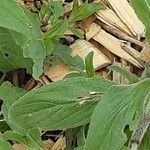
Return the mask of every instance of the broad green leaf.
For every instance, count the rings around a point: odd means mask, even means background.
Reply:
[[[29,141],[30,142],[28,138],[25,136],[24,136],[21,134],[15,131],[14,131],[9,130],[5,132],[2,137],[4,140],[13,140],[19,142],[21,144],[28,145]]]
[[[80,31],[78,28],[73,28],[69,27],[69,30],[75,34],[75,35],[81,39],[85,38],[84,37],[84,36]]]
[[[59,43],[58,42],[55,46],[55,48],[53,52],[54,56],[56,56],[60,58],[67,64],[70,66],[73,66],[78,68],[82,70],[83,68],[84,70],[84,63],[82,58],[78,56],[72,57],[71,55],[72,49],[69,47],[65,45],[63,45]]]
[[[3,27],[12,30],[12,34],[17,44],[23,49],[23,53],[24,57],[32,58],[33,62],[34,62],[33,69],[33,77],[37,79],[39,78],[43,71],[42,69],[43,65],[43,61],[46,56],[46,53],[43,40],[42,37],[42,33],[40,29],[40,22],[37,14],[33,13],[32,13],[18,4],[15,0],[1,0],[0,7],[0,15],[1,13],[0,20],[0,27]]]
[[[146,32],[147,40],[149,43],[150,45],[150,18],[149,20],[150,16],[150,0],[131,0],[131,4],[135,11],[138,16],[144,24],[146,27]]]
[[[45,130],[56,130],[61,129],[72,128],[88,123],[91,115],[101,96],[101,94],[106,92],[109,87],[116,83],[100,78],[84,78],[78,77],[80,78],[70,78],[47,85],[29,92],[13,104],[9,110],[9,117],[10,121],[16,123],[20,126],[26,129],[30,129],[36,127]]]
[[[31,24],[31,36],[28,38],[27,36],[14,32],[12,32],[13,36],[16,41],[16,43],[20,45],[23,50],[24,57],[30,57],[34,61],[33,70],[33,77],[36,79],[38,79],[40,75],[41,75],[43,71],[42,66],[43,68],[43,61],[46,56],[46,52],[47,53],[45,49],[44,40],[42,38],[42,33],[40,29],[40,22],[38,17],[37,14],[34,14],[26,10],[24,10],[24,11],[26,15],[30,20]]]
[[[20,88],[14,87],[13,87],[11,83],[7,82],[4,82],[0,87],[0,99],[4,100],[3,101],[2,110],[2,112],[7,123],[14,131],[9,131],[4,133],[4,139],[7,140],[15,140],[32,148],[36,148],[37,146],[37,150],[40,147],[42,147],[42,143],[40,139],[40,134],[38,130],[34,129],[33,129],[29,131],[28,132],[24,130],[14,122],[13,123],[9,120],[8,115],[8,110],[14,102],[15,102],[21,97],[27,93],[26,91]]]
[[[31,130],[26,133],[26,135],[21,134],[15,131],[11,131],[9,130],[4,133],[2,137],[5,140],[13,140],[19,142],[19,143],[24,145],[35,150],[41,150],[43,148],[42,141],[40,137],[40,132],[38,130],[34,129]]]
[[[64,15],[64,9],[62,5],[62,2],[60,1],[51,1],[50,4],[51,9],[52,13],[52,14],[51,18],[50,18],[53,25],[58,21],[59,17]]]
[[[63,19],[65,20],[60,20],[54,25],[44,34],[44,38],[47,39],[54,39],[54,40],[63,36],[64,32],[68,29],[68,23],[67,19]]]
[[[118,72],[123,76],[127,78],[125,79],[128,79],[130,83],[135,83],[139,81],[139,77],[134,74],[132,74],[129,70],[121,68],[121,67],[116,65],[112,65],[106,68],[110,69],[108,70],[112,70]]]
[[[94,52],[91,52],[86,56],[85,60],[86,72],[89,77],[95,76],[95,72],[93,64],[93,58]]]
[[[13,149],[10,143],[9,143],[2,139],[0,139],[0,150],[13,150]]]
[[[1,28],[0,26],[0,59],[1,57],[0,62],[0,71],[5,72],[16,69],[21,68],[26,68],[27,70],[27,72],[32,73],[32,67],[33,63],[31,59],[25,58],[23,56],[23,51],[15,42],[11,34],[10,35],[10,31],[4,28]]]
[[[29,34],[30,37],[31,26],[31,23],[29,19],[25,14],[23,8],[15,1],[17,0],[1,0],[0,7],[0,27],[3,27],[8,29],[13,30],[20,33],[25,34]]]
[[[88,132],[88,136],[86,142],[85,150],[120,150],[124,145],[127,140],[127,136],[124,132],[124,126],[129,125],[131,131],[135,131],[137,126],[143,118],[144,117],[145,109],[145,104],[150,103],[150,97],[148,100],[147,97],[150,93],[150,80],[148,79],[137,83],[129,85],[119,86],[113,86],[109,88],[109,89],[104,95],[102,99],[98,104],[91,118],[91,122],[90,127]]]
[[[103,4],[101,3],[88,3],[90,4],[84,3],[86,4],[83,4],[79,6],[75,5],[77,6],[74,6],[72,12],[70,16],[69,21],[77,21],[82,20],[87,17],[88,17],[94,13],[98,10],[100,9],[104,9],[105,8]]]
[[[0,87],[0,99],[4,100],[3,101],[2,110],[2,112],[4,116],[4,118],[9,126],[13,129],[18,130],[18,127],[15,125],[14,125],[9,121],[8,116],[8,110],[12,104],[16,101],[22,96],[27,93],[26,91],[20,88],[14,87],[13,87],[11,83],[7,82],[4,82]],[[20,128],[19,129],[20,131]]]

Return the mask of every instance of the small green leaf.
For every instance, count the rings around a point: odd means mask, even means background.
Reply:
[[[56,39],[62,37],[64,33],[68,28],[68,22],[66,18],[65,20],[61,20],[59,21],[46,32],[44,36],[45,39],[49,38],[50,39]]]
[[[47,3],[43,3],[40,9],[39,16],[39,17],[42,22],[45,18],[47,16],[51,13],[51,10],[49,6],[49,2],[47,5]]]
[[[83,20],[83,19],[88,17],[94,13],[98,10],[100,9],[104,9],[105,8],[103,4],[101,3],[88,3],[90,4],[84,3],[86,4],[83,4],[79,6],[75,5],[73,8],[72,12],[70,16],[69,21],[76,21]]]
[[[69,78],[62,81],[59,81],[51,84],[29,92],[13,104],[9,110],[9,118],[11,122],[17,123],[17,125],[22,127],[26,129],[30,129],[35,127],[46,130],[56,130],[69,128],[73,128],[78,126],[83,125],[89,122],[91,114],[92,114],[94,109],[97,104],[97,102],[100,98],[102,93],[106,92],[110,86],[114,85],[116,83],[100,78],[85,78],[78,77],[74,78]],[[93,96],[92,93],[96,93]]]
[[[51,9],[52,13],[52,15],[50,19],[51,19],[52,24],[53,26],[56,22],[57,24],[57,22],[59,18],[59,17],[64,15],[64,9],[62,5],[62,2],[60,1],[51,1],[50,4]]]
[[[150,18],[149,20],[150,16],[150,1],[148,0],[131,0],[131,4],[135,11],[138,16],[144,24],[146,27],[146,34],[147,40],[149,43],[150,45]]]
[[[10,143],[9,143],[2,139],[0,139],[0,150],[13,150],[13,149]]]
[[[84,146],[81,146],[74,149],[75,150],[84,150]]]
[[[125,125],[129,125],[130,129],[130,131],[135,131],[137,127],[137,126],[144,117],[145,109],[145,104],[150,103],[150,97],[148,100],[146,96],[150,95],[150,80],[148,79],[130,85],[118,86],[113,86],[109,88],[109,89],[104,95],[102,99],[98,104],[91,118],[91,122],[90,127],[88,132],[88,136],[86,142],[85,150],[119,150],[123,147],[127,140],[127,136],[124,132]]]
[[[69,30],[75,34],[75,35],[81,39],[85,38],[84,37],[84,36],[80,31],[79,29],[75,28],[73,28],[69,27]]]
[[[112,66],[106,67],[110,70],[112,70],[118,72],[123,76],[127,78],[125,79],[128,79],[130,83],[135,83],[139,81],[139,77],[134,74],[133,74],[128,70],[124,69],[119,66],[115,65],[110,65]]]
[[[55,48],[55,43],[50,39],[45,39],[44,42],[46,54],[47,55],[51,54]]]
[[[86,71],[87,75],[90,77],[95,76],[95,72],[93,64],[93,58],[94,52],[90,52],[86,57],[85,59]]]
[[[77,139],[77,143],[78,147],[85,145],[85,126],[82,126],[78,128]]]
[[[73,66],[78,68],[82,70],[83,68],[84,70],[84,63],[82,58],[77,55],[78,56],[72,57],[71,55],[72,49],[69,47],[65,45],[63,45],[59,43],[57,43],[54,50],[53,51],[53,55],[58,57],[61,58],[64,62],[70,66]]]

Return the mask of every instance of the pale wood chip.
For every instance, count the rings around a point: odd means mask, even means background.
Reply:
[[[141,21],[140,21],[135,13],[134,9],[131,7],[127,0],[107,0],[111,6],[120,18],[124,24],[125,23],[127,25],[133,34],[135,36],[140,38],[141,37],[145,37],[145,27]]]
[[[44,150],[51,150],[54,145],[54,142],[52,140],[48,139],[48,140],[43,141],[44,146]]]
[[[116,55],[124,59],[138,67],[142,67],[142,65],[133,57],[124,50],[123,50],[121,46],[121,42],[116,38],[110,34],[106,32],[102,29],[93,37],[93,39],[101,44],[107,49]],[[92,24],[90,25],[92,26],[96,26],[94,25],[96,23],[94,23]]]
[[[111,63],[109,59],[100,51],[89,42],[84,40],[76,40],[76,42],[69,47],[71,47],[73,51],[72,52],[72,56],[74,56],[79,55],[84,61],[85,59],[85,58],[88,54],[89,53],[92,51],[94,52],[93,61],[93,63],[95,70],[102,68],[110,64]],[[44,72],[46,76],[47,75],[52,81],[57,81],[63,79],[65,75],[68,75],[66,74],[70,73],[68,65],[64,64],[66,63],[60,62],[59,64],[52,66],[45,66]]]
[[[27,150],[27,149],[24,145],[20,144],[16,144],[16,143],[12,146],[14,150]]]
[[[63,137],[61,136],[56,142],[52,148],[51,150],[64,150],[66,143],[65,137]]]
[[[114,11],[108,8],[108,7],[104,10],[98,10],[96,13],[96,15],[97,19],[98,19],[110,26],[115,27],[128,34],[132,36],[132,34],[128,27],[124,24]]]

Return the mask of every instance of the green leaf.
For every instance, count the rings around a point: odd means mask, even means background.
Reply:
[[[63,36],[64,32],[68,29],[68,23],[67,19],[63,19],[65,20],[61,20],[59,21],[53,26],[44,34],[44,38],[47,39],[53,39],[54,40]]]
[[[135,131],[137,127],[137,126],[143,118],[144,117],[145,109],[145,104],[150,103],[150,99],[147,99],[147,97],[150,93],[150,80],[148,79],[137,83],[129,85],[123,86],[113,86],[109,88],[109,89],[104,95],[102,99],[98,104],[91,118],[91,122],[90,127],[88,132],[88,136],[86,142],[85,150],[120,150],[124,145],[127,140],[127,136],[124,132],[124,126],[129,125],[131,131]]]
[[[55,43],[50,39],[45,39],[44,41],[45,47],[46,55],[50,55],[53,51],[55,48]]]
[[[94,109],[97,104],[97,102],[100,98],[102,93],[106,92],[109,87],[115,84],[113,82],[105,80],[101,78],[70,78],[65,80],[56,82],[51,84],[29,92],[13,104],[9,110],[9,119],[13,122],[26,129],[30,129],[36,127],[45,130],[56,130],[61,129],[72,128],[88,123],[91,115]]]
[[[139,150],[149,150],[150,146],[150,141],[149,143],[150,137],[150,126],[144,136],[144,138],[143,138],[139,148]]]
[[[106,67],[110,70],[114,70],[112,71],[118,72],[123,76],[127,78],[125,79],[128,79],[130,83],[135,83],[139,81],[139,77],[134,74],[132,74],[129,70],[121,68],[121,67],[116,65],[112,65],[108,67]]]
[[[62,5],[62,2],[60,1],[51,1],[50,4],[51,9],[52,13],[52,14],[51,18],[50,18],[53,25],[58,22],[59,17],[64,15],[64,9]]]
[[[4,82],[0,87],[0,99],[4,100],[3,101],[2,110],[3,116],[4,114],[4,118],[9,126],[13,129],[18,130],[20,130],[19,126],[18,128],[17,125],[13,125],[8,118],[8,110],[13,103],[19,99],[19,98],[27,93],[25,90],[21,89],[22,88],[13,87],[11,83],[7,82]]]
[[[13,149],[10,143],[7,142],[2,139],[0,139],[0,150],[13,150]]]
[[[93,64],[93,58],[94,52],[90,52],[86,57],[85,59],[86,71],[87,75],[90,77],[95,76],[95,72]]]
[[[81,146],[74,149],[75,150],[84,150],[84,146]]]
[[[150,45],[150,18],[149,20],[150,16],[150,0],[131,0],[131,4],[135,11],[138,16],[144,24],[146,27],[146,34],[147,40],[149,43]]]
[[[31,129],[33,130],[29,130],[25,135],[19,133],[15,131],[9,131],[9,130],[4,133],[2,137],[5,140],[14,140],[20,143],[21,144],[25,145],[30,148],[37,150],[41,150],[43,148],[42,141],[40,137],[40,133],[39,130],[35,129]]]
[[[30,35],[31,27],[30,29],[31,23],[29,19],[25,14],[23,8],[15,1],[17,0],[1,0],[0,9],[0,27],[3,27],[20,33],[25,34],[27,35],[28,33],[30,37]]]
[[[77,139],[77,143],[78,147],[85,145],[85,136],[86,138],[85,133],[85,126],[82,126],[78,128]]]
[[[72,49],[69,47],[65,45],[63,45],[59,43],[58,42],[55,46],[55,48],[53,52],[54,56],[56,56],[60,58],[67,64],[70,66],[73,66],[78,68],[82,70],[83,68],[84,70],[84,62],[82,58],[78,56],[72,57],[71,55]]]
[[[105,8],[103,4],[101,3],[88,3],[90,4],[84,3],[86,4],[83,4],[79,6],[75,5],[73,8],[72,12],[70,16],[69,21],[76,21],[83,20],[83,19],[88,17],[94,13],[98,10],[100,9],[104,9]]]
[[[4,28],[1,28],[0,26],[0,59],[1,57],[0,62],[0,71],[5,72],[16,69],[21,68],[26,68],[28,73],[32,73],[32,67],[33,63],[31,59],[25,58],[23,56],[23,52],[21,48],[16,44],[11,34],[10,35],[10,31]]]
[[[75,34],[75,35],[81,39],[85,38],[84,37],[84,36],[80,31],[78,28],[73,28],[69,27],[69,30]]]
[[[44,21],[45,17],[48,16],[51,12],[51,10],[49,6],[49,2],[47,5],[47,3],[43,3],[40,9],[39,16],[40,20],[43,21]]]
[[[5,132],[2,137],[4,140],[13,140],[19,142],[21,144],[28,145],[29,141],[30,142],[28,138],[25,136],[24,136],[21,134],[15,131],[14,131],[9,130]]]

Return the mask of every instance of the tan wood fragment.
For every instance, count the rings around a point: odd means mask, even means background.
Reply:
[[[87,18],[83,20],[82,21],[79,25],[81,29],[82,28],[84,30],[88,29],[86,28],[88,27],[96,20],[96,16],[94,15],[92,15]]]
[[[96,41],[92,39],[90,41],[91,45],[92,44],[102,52],[111,62],[112,64],[114,61],[114,57],[116,56],[102,45]]]
[[[142,57],[141,53],[136,50],[128,45],[127,45],[123,43],[121,43],[121,45],[122,49],[123,49],[133,57],[138,61],[139,61],[142,66],[143,66],[143,62],[144,63],[142,59],[140,58]]]
[[[90,40],[92,38],[97,34],[100,32],[101,28],[98,24],[94,23],[93,24],[88,27],[87,26],[85,33],[86,31],[86,40]]]
[[[143,47],[144,47],[144,43],[138,40],[133,37],[131,37],[126,34],[120,30],[116,28],[109,26],[104,23],[103,23],[98,20],[97,19],[96,23],[101,26],[104,30],[110,33],[116,37],[120,39],[125,40],[138,46]]]
[[[93,51],[94,52],[93,61],[93,65],[95,69],[96,70],[104,67],[108,65],[109,63],[110,65],[110,60],[101,52],[89,42],[84,40],[77,40],[75,43],[70,46],[73,50],[72,52],[72,56],[74,56],[79,55],[84,61],[85,59],[88,54],[89,53]]]
[[[54,145],[54,142],[52,140],[49,139],[44,141],[43,140],[44,150],[51,150]]]
[[[112,9],[107,8],[104,10],[98,10],[96,13],[96,15],[97,19],[98,19],[110,26],[115,27],[128,34],[132,36],[132,33],[129,29],[121,20],[117,15]]]
[[[56,142],[52,148],[51,150],[64,150],[66,143],[65,137],[63,137],[61,136]]]
[[[110,71],[109,72],[105,69],[107,68],[103,68],[97,71],[96,72],[96,76],[101,76],[106,79],[112,80],[112,75]]]
[[[93,38],[93,39],[101,44],[107,49],[116,55],[124,59],[138,67],[142,67],[142,65],[134,58],[124,50],[121,47],[121,42],[116,38],[110,34],[106,32],[102,29],[100,29],[98,33],[99,34],[96,34]],[[92,26],[96,26],[94,25],[96,23],[94,23],[92,24],[90,25]]]
[[[122,21],[122,22],[126,24],[134,35],[135,36],[140,38],[141,37],[145,37],[145,27],[141,21],[140,21],[135,13],[134,9],[131,7],[127,0],[107,0],[111,6],[120,18]]]
[[[141,52],[141,55],[142,53],[141,59],[146,62],[150,61],[150,46],[146,45],[145,44],[145,48],[144,46]]]
[[[24,145],[20,144],[16,144],[16,143],[12,146],[14,150],[27,150],[27,149]]]
[[[88,54],[89,53],[92,51],[94,52],[93,61],[93,63],[95,70],[102,68],[108,65],[109,63],[110,65],[110,60],[101,52],[89,42],[84,40],[76,40],[76,42],[69,47],[71,47],[73,51],[72,52],[72,56],[74,56],[79,55],[84,61],[85,59],[85,58]],[[45,75],[46,75],[53,81],[55,81],[63,79],[63,77],[69,73],[70,73],[68,65],[64,64],[66,63],[60,62],[59,64],[52,66],[46,66],[44,70]]]
[[[48,76],[52,81],[57,81],[63,79],[65,76],[66,75],[69,73],[69,68],[67,64],[66,64],[62,61],[57,64],[52,66],[49,65],[48,67],[48,65],[44,66],[44,74]]]

